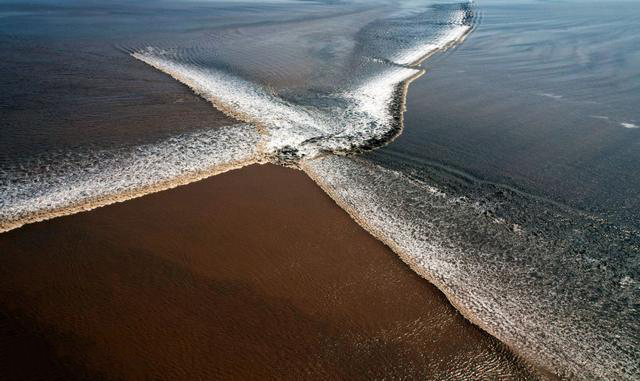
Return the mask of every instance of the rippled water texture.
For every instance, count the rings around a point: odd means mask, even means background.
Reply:
[[[180,144],[195,155],[188,163],[178,162],[168,171],[166,137],[150,129],[144,146],[136,146],[137,153],[143,150],[148,157],[144,177],[132,172],[123,177],[122,168],[138,169],[139,155],[128,155],[130,162],[103,160],[104,153],[96,147],[67,150],[61,155],[58,148],[5,160],[2,205],[0,216],[4,230],[33,221],[122,199],[124,192],[130,196],[185,182],[185,178],[196,178],[242,164],[260,161],[270,161],[294,165],[302,158],[312,158],[325,153],[350,153],[377,147],[393,139],[401,130],[401,117],[406,83],[423,73],[408,60],[416,60],[458,42],[471,30],[474,9],[468,4],[392,6],[387,4],[328,6],[322,4],[296,7],[276,3],[263,7],[273,17],[267,21],[251,18],[255,10],[231,6],[221,9],[233,20],[234,12],[245,15],[244,21],[228,26],[226,18],[220,18],[217,26],[194,28],[202,20],[184,21],[186,30],[167,39],[163,33],[146,33],[116,45],[119,50],[171,76],[188,86],[223,113],[232,125],[232,118],[246,124],[244,128],[217,128],[212,132],[222,144],[209,152],[189,133],[180,135]],[[297,66],[313,70],[309,81],[296,80],[296,74],[290,76],[291,82],[284,81],[284,68],[295,74]],[[117,146],[131,145],[130,138],[117,132],[108,138]],[[24,130],[6,129],[10,139],[21,141]],[[167,178],[167,173],[175,174],[173,183]],[[254,151],[246,150],[245,145],[253,145]],[[17,111],[16,123],[21,123]]]
[[[478,5],[481,22],[472,35],[453,53],[439,55],[426,62],[427,75],[412,85],[408,99],[404,132],[394,143],[367,156],[367,160],[344,165],[380,166],[408,185],[391,187],[386,176],[352,172],[354,177],[335,177],[345,203],[354,203],[353,208],[397,224],[396,230],[382,224],[372,227],[409,257],[445,288],[486,327],[497,336],[564,373],[590,379],[638,379],[640,368],[639,284],[640,276],[640,220],[638,216],[640,181],[640,130],[630,128],[640,120],[637,105],[640,100],[640,85],[639,26],[633,15],[640,14],[640,6],[634,2],[486,2]],[[394,201],[379,201],[372,210],[370,197],[379,197],[382,192]],[[437,188],[438,197],[420,189]],[[327,169],[334,165],[329,160],[320,167]]]
[[[639,273],[640,236],[638,219],[640,118],[635,107],[639,99],[638,25],[632,16],[640,10],[634,3],[536,2],[355,2],[339,3],[198,3],[172,3],[113,6],[43,3],[27,5],[0,5],[0,43],[9,55],[0,68],[4,122],[1,134],[0,229],[8,230],[29,222],[82,210],[160,190],[251,163],[272,162],[302,168],[364,227],[395,250],[414,270],[436,284],[467,317],[534,362],[563,375],[591,379],[635,379],[640,376]],[[136,103],[121,120],[135,118],[139,109],[153,116],[160,108],[165,114],[185,100],[163,98],[162,86],[154,82],[154,76],[170,75],[184,91],[194,91],[203,101],[192,101],[193,114],[176,117],[174,129],[165,120],[135,128],[91,128],[91,115],[110,113],[95,100],[107,96],[114,106]],[[83,81],[65,77],[67,64],[84,74]],[[107,79],[115,74],[127,87],[111,87]],[[38,126],[52,118],[61,121],[43,131]],[[51,92],[52,99],[42,102],[40,91]],[[41,52],[35,65],[29,50]],[[71,29],[68,19],[83,25]],[[218,111],[205,116],[204,107]]]

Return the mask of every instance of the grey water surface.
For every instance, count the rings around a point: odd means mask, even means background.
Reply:
[[[637,379],[640,375],[640,164],[640,3],[633,1],[378,1],[138,1],[0,1],[0,218],[5,229],[64,213],[64,208],[129,192],[226,165],[269,161],[303,168],[340,204],[419,272],[440,287],[466,316],[531,361],[563,376],[588,379]]]

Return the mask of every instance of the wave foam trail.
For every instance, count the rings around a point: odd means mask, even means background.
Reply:
[[[156,143],[114,150],[82,151],[50,153],[2,168],[0,174],[0,232],[10,230],[29,223],[86,210],[184,184],[254,162],[257,157],[257,146],[260,136],[254,127],[247,125],[237,125],[180,135]]]
[[[286,134],[286,131],[293,130],[297,127],[309,135],[321,135],[316,126],[317,116],[301,107],[296,107],[270,93],[268,90],[224,71],[198,66],[194,64],[181,62],[176,57],[165,51],[149,47],[139,52],[134,52],[132,56],[169,75],[188,86],[196,93],[212,103],[219,110],[233,117],[249,123],[254,123],[268,130],[269,135],[276,134],[281,145],[298,146],[304,138],[303,133],[297,134]],[[270,146],[275,145],[271,141]]]
[[[259,84],[223,68],[234,67],[232,62],[217,61],[205,51],[212,45],[190,43],[190,47],[165,49],[139,44],[145,48],[129,51],[132,56],[180,81],[240,124],[184,134],[155,143],[110,150],[81,150],[45,154],[0,168],[0,233],[32,222],[81,211],[180,185],[251,163],[270,162],[300,167],[365,228],[396,251],[414,270],[437,285],[467,317],[521,353],[562,375],[596,379],[640,379],[637,350],[640,346],[637,318],[640,290],[640,233],[592,219],[537,200],[511,195],[509,201],[499,201],[532,216],[525,225],[490,211],[491,197],[482,200],[448,194],[429,184],[363,159],[343,156],[377,148],[391,142],[400,132],[407,84],[424,72],[418,65],[426,57],[460,43],[473,28],[476,18],[472,2],[417,7],[413,1],[355,29],[355,34],[344,37],[340,49],[318,49],[323,60],[343,53],[327,81],[320,72],[316,82],[326,85],[278,94],[266,84]],[[263,53],[270,50],[267,41],[305,45],[322,33],[300,27],[301,35],[287,36],[289,32],[255,43]],[[224,46],[234,46],[232,27]],[[630,122],[619,124],[627,129],[639,127]],[[258,39],[248,25],[246,35]],[[252,53],[244,51],[239,56],[245,58]]]
[[[338,152],[366,148],[374,142],[386,140],[390,133],[398,130],[399,109],[394,102],[399,85],[422,72],[418,69],[389,66],[354,90],[322,96],[325,106],[295,104],[278,97],[267,89],[226,72],[185,62],[163,51],[150,47],[138,52],[132,53],[134,57],[172,76],[212,103],[218,109],[237,119],[260,126],[265,136],[262,153],[273,160],[293,164],[301,157],[312,157],[325,152]]]
[[[470,319],[527,357],[563,375],[579,376],[589,379],[638,379],[640,368],[634,353],[640,344],[637,333],[637,319],[631,314],[621,312],[639,301],[637,296],[640,289],[633,272],[638,266],[640,244],[632,239],[633,233],[611,231],[606,234],[620,251],[615,261],[608,257],[611,246],[600,247],[589,242],[583,247],[578,246],[582,235],[590,235],[589,229],[596,229],[593,220],[557,233],[532,232],[512,225],[490,213],[490,205],[478,203],[464,197],[451,196],[428,184],[358,158],[329,156],[304,162],[302,167],[312,178],[363,226],[398,253],[414,270],[438,286],[458,309]],[[576,216],[558,215],[557,220],[577,220]]]
[[[432,8],[412,16],[396,16],[372,22],[358,37],[359,54],[354,59],[356,70],[365,76],[344,88],[337,86],[329,93],[315,94],[313,103],[294,102],[283,99],[267,88],[211,66],[203,66],[178,49],[171,51],[150,47],[134,51],[132,56],[172,76],[212,103],[215,107],[233,117],[260,126],[265,135],[263,154],[275,161],[291,164],[304,157],[309,158],[325,153],[350,153],[377,147],[390,141],[400,132],[406,84],[424,72],[416,66],[420,60],[436,51],[445,49],[463,39],[473,24],[473,10],[469,3]],[[393,37],[392,41],[371,36],[370,28]],[[413,26],[410,32],[405,28],[406,23]],[[406,34],[411,35],[409,40],[403,39]]]
[[[414,49],[410,49],[404,52],[400,53],[394,61],[403,64],[410,64],[420,60],[424,57],[431,53],[439,50],[443,50],[453,45],[463,39],[470,31],[472,26],[467,20],[471,11],[470,9],[455,11],[447,21],[451,27],[443,29],[434,40],[426,42]]]
[[[362,44],[361,49],[364,54],[374,57],[382,58],[400,65],[414,65],[437,51],[442,51],[462,41],[472,29],[475,21],[475,14],[472,2],[466,3],[438,4],[426,10],[412,8],[400,10],[397,14],[391,13],[388,17],[371,24],[361,31]]]
[[[418,18],[418,23],[408,19],[421,39],[389,43],[363,33],[356,37],[353,45],[372,49],[355,49],[347,61],[353,63],[354,78],[349,70],[344,73],[346,85],[335,86],[331,91],[312,94],[311,102],[286,100],[267,88],[212,65],[189,55],[202,50],[193,47],[164,49],[151,47],[130,51],[131,55],[185,84],[224,113],[253,127],[235,128],[205,132],[201,135],[179,136],[176,141],[138,147],[134,150],[104,151],[93,153],[77,151],[55,157],[42,157],[4,168],[0,185],[0,230],[8,230],[26,223],[90,208],[144,193],[141,189],[159,189],[172,182],[184,182],[183,176],[194,172],[213,173],[217,171],[205,168],[225,167],[252,160],[267,161],[295,166],[301,158],[312,158],[327,153],[347,154],[375,148],[388,143],[401,132],[405,91],[409,82],[422,73],[422,69],[406,64],[406,60],[392,61],[397,54],[426,55],[460,40],[460,21],[469,27],[472,23],[472,12],[467,4],[457,7],[433,8]],[[402,16],[396,15],[392,24],[377,20],[367,25],[394,29]],[[152,161],[160,157],[167,158],[168,167],[162,167]],[[209,149],[199,145],[205,137],[210,143]],[[436,42],[432,44],[421,44],[430,38]],[[183,153],[177,148],[181,145],[186,149]],[[442,16],[450,21],[441,23]],[[200,164],[194,161],[196,156],[201,160]],[[167,156],[175,154],[175,161]],[[466,16],[460,16],[460,8]]]

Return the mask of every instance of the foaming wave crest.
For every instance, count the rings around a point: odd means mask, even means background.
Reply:
[[[195,58],[189,54],[201,54],[201,49],[176,47],[129,49],[131,55],[183,83],[229,116],[248,125],[183,135],[156,144],[139,146],[135,149],[105,150],[94,152],[81,150],[40,156],[2,168],[0,188],[0,230],[5,231],[27,223],[91,208],[182,183],[246,163],[258,161],[297,166],[301,159],[317,157],[328,153],[349,154],[379,147],[388,143],[401,132],[404,101],[407,85],[424,71],[417,66],[418,59],[460,41],[464,30],[469,30],[473,22],[473,11],[467,3],[453,6],[421,8],[417,15],[413,12],[403,16],[401,11],[381,19],[373,20],[353,37],[353,48],[341,61],[352,63],[342,75],[344,81],[322,91],[309,90],[306,97],[288,99],[277,94],[267,85],[253,82],[225,69],[225,65],[207,64],[208,60]],[[370,34],[373,29],[394,37],[390,40]],[[411,26],[409,30],[401,28],[402,21]],[[420,38],[405,39],[403,33]]]
[[[306,99],[286,100],[264,85],[251,82],[215,65],[207,65],[190,57],[188,52],[178,48],[167,50],[150,46],[131,52],[132,56],[172,76],[212,103],[218,109],[237,119],[258,125],[266,136],[261,152],[273,161],[293,165],[301,158],[310,158],[327,153],[352,153],[378,147],[391,141],[401,130],[406,85],[425,71],[416,66],[421,60],[437,51],[445,49],[461,41],[473,27],[474,15],[470,2],[443,6],[436,6],[407,15],[401,10],[388,17],[372,21],[356,35],[355,49],[350,60],[353,66],[351,70],[356,73],[343,84],[333,84],[332,91],[314,93]]]
[[[215,107],[230,116],[246,122],[257,124],[265,136],[264,144],[260,148],[263,155],[273,161],[294,165],[301,157],[313,157],[326,152],[345,152],[369,148],[386,141],[400,129],[401,104],[403,100],[402,84],[423,72],[419,69],[385,65],[383,70],[354,89],[336,93],[318,95],[317,104],[302,104],[284,100],[265,88],[218,69],[204,67],[188,62],[180,62],[179,56],[151,47],[131,54],[136,58],[172,76],[212,103]]]
[[[401,65],[412,65],[424,59],[435,52],[444,50],[462,41],[473,28],[476,17],[472,1],[465,3],[437,4],[426,10],[419,8],[400,9],[397,13],[392,13],[387,17],[369,25],[360,32],[362,42],[360,48],[364,55],[382,58]]]
[[[593,379],[637,379],[640,369],[636,355],[639,343],[636,333],[637,317],[629,313],[640,289],[636,272],[640,250],[638,232],[616,229],[601,221],[585,220],[569,211],[561,211],[534,201],[533,206],[519,205],[541,216],[547,216],[549,225],[537,232],[518,226],[492,213],[493,206],[488,202],[479,203],[468,198],[450,195],[427,183],[359,158],[329,156],[304,162],[303,168],[327,193],[362,225],[396,252],[418,273],[438,286],[464,315],[527,357],[562,375]],[[585,242],[585,237],[608,235],[609,243]],[[579,221],[567,227],[560,226],[567,221]],[[618,255],[610,256],[612,250],[619,250]]]
[[[523,354],[564,375],[595,379],[637,379],[640,371],[637,359],[637,313],[640,278],[634,269],[640,268],[640,234],[630,229],[625,230],[529,200],[508,201],[544,221],[538,232],[492,213],[489,203],[449,194],[425,182],[357,158],[340,156],[384,146],[401,132],[406,86],[424,71],[417,66],[426,57],[460,43],[473,28],[476,16],[472,3],[443,4],[427,7],[412,5],[400,5],[360,28],[354,36],[345,36],[340,49],[316,49],[326,57],[342,54],[339,66],[321,90],[306,88],[292,96],[271,90],[268,83],[258,83],[228,69],[234,62],[219,62],[203,53],[212,45],[161,48],[148,42],[128,51],[132,56],[184,83],[218,109],[245,124],[185,134],[151,144],[112,150],[84,150],[45,154],[3,167],[0,174],[0,232],[31,222],[88,209],[172,187],[255,162],[270,162],[301,167],[363,226],[394,249],[417,272],[434,282],[467,317]],[[305,45],[317,31],[282,41],[288,33],[279,33],[276,41],[285,46],[292,41]],[[233,32],[224,46],[234,46]],[[627,128],[636,128],[631,122],[620,124]],[[267,43],[259,51],[269,52]]]
[[[49,153],[0,169],[0,231],[7,231],[29,223],[86,210],[143,195],[152,192],[170,188],[255,162],[257,155],[256,147],[260,138],[256,128],[248,125],[236,125],[180,135],[152,144],[112,150],[91,150]]]

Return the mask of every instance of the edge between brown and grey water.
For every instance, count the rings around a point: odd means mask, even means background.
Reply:
[[[259,313],[267,311],[278,321],[293,308],[297,313],[283,318],[291,324],[303,323],[305,331],[301,334],[311,346],[321,343],[332,350],[318,354],[310,354],[302,362],[312,359],[318,363],[312,368],[299,367],[309,376],[352,377],[368,375],[361,364],[371,365],[376,361],[398,361],[377,369],[368,376],[380,376],[387,372],[394,376],[442,374],[452,371],[452,375],[464,376],[466,371],[479,377],[528,377],[530,367],[516,355],[508,354],[495,339],[476,331],[441,305],[437,308],[444,316],[456,323],[440,323],[447,327],[429,349],[437,352],[437,346],[447,346],[446,339],[453,339],[444,359],[433,358],[423,352],[431,332],[429,327],[422,326],[420,313],[426,313],[425,306],[434,308],[432,300],[421,306],[417,296],[426,292],[433,300],[443,299],[426,285],[418,285],[414,278],[397,265],[398,257],[419,276],[436,285],[449,301],[471,323],[483,327],[451,299],[444,288],[432,279],[392,242],[385,242],[384,238],[341,201],[340,197],[325,186],[302,163],[301,168],[333,201],[336,209],[341,208],[354,222],[397,254],[394,260],[385,249],[365,238],[346,222],[339,212],[333,211],[317,192],[310,191],[310,183],[288,169],[277,169],[271,165],[239,169],[256,162],[248,161],[207,172],[199,172],[184,178],[119,195],[115,198],[100,198],[34,218],[23,223],[41,222],[8,232],[0,236],[4,263],[2,303],[9,308],[3,326],[7,328],[5,333],[18,341],[33,343],[52,358],[52,372],[65,379],[70,368],[73,376],[110,378],[143,377],[159,370],[172,377],[205,377],[233,370],[240,372],[230,377],[249,376],[239,366],[239,360],[246,360],[242,354],[229,347],[224,348],[234,354],[209,367],[205,366],[202,356],[216,353],[209,353],[214,341],[198,342],[195,332],[189,341],[180,341],[173,352],[168,348],[173,336],[160,334],[162,323],[179,324],[178,316],[169,310],[177,305],[182,318],[192,322],[203,338],[221,338],[220,342],[232,346],[241,334],[228,327],[231,332],[209,330],[206,326],[217,305],[223,305],[227,312],[236,311]],[[368,295],[368,302],[379,301],[384,308],[368,307],[356,299],[369,287],[385,287],[371,284],[375,277],[353,280],[358,285],[351,290],[353,305],[376,314],[370,320],[386,316],[385,325],[372,329],[361,322],[355,323],[355,331],[360,328],[360,337],[353,338],[354,327],[340,327],[341,314],[362,314],[350,307],[329,312],[320,306],[328,301],[318,292],[316,302],[306,301],[307,296],[296,291],[291,297],[289,287],[266,285],[275,275],[268,273],[241,275],[242,264],[225,265],[238,271],[234,276],[243,281],[224,279],[227,275],[215,270],[215,266],[225,262],[224,258],[204,259],[212,246],[221,245],[230,252],[234,252],[233,246],[240,246],[247,252],[259,251],[259,257],[250,259],[263,266],[273,259],[265,254],[284,252],[289,257],[282,257],[280,265],[285,267],[288,260],[295,259],[309,244],[303,241],[314,235],[313,226],[304,226],[310,234],[290,235],[287,212],[277,211],[285,204],[278,193],[290,191],[285,185],[294,183],[294,188],[304,188],[305,192],[285,196],[294,199],[309,191],[314,199],[303,200],[303,205],[309,206],[321,201],[324,212],[313,206],[309,214],[330,214],[325,222],[315,221],[329,233],[318,238],[329,240],[341,230],[331,226],[338,218],[341,227],[351,232],[324,250],[317,250],[328,242],[316,239],[305,259],[318,272],[324,265],[308,254],[326,255],[332,250],[333,261],[346,259],[335,254],[343,249],[362,260],[350,259],[349,266],[357,274],[362,262],[367,263],[369,252],[376,252],[378,263],[390,264],[391,270],[375,270],[384,273],[381,282],[388,280],[392,286],[401,283],[400,287],[386,290],[386,298],[378,299],[381,295]],[[222,229],[224,233],[212,240],[201,235],[209,232],[182,231],[174,219],[186,224],[185,218],[198,213],[199,220],[192,222],[188,229],[196,229],[211,222],[199,208],[226,216],[240,232],[234,233],[229,229]],[[241,244],[240,233],[253,234],[240,228],[254,219],[253,233],[264,228],[263,220],[275,217],[285,230],[271,231],[270,250],[256,250],[267,241],[256,241],[249,245]],[[253,346],[249,341],[264,333],[255,324],[273,324],[284,333],[291,326],[279,327],[279,323],[256,321],[254,316],[242,327],[254,329],[239,346],[258,356],[284,337],[278,334]],[[132,363],[138,361],[167,360],[163,351],[152,349],[156,345],[164,346],[163,350],[176,355],[187,346],[196,349],[191,359],[174,359],[166,363],[174,366],[171,370],[157,364],[144,364],[137,369]],[[265,365],[282,361],[283,352],[260,360],[253,370],[267,378],[275,376],[285,377],[290,368],[275,366],[273,374],[265,373]],[[400,85],[395,106],[401,129],[405,100],[410,82],[418,78],[418,74]],[[150,269],[157,272],[150,274],[138,274],[153,284],[168,291],[170,303],[162,300],[164,296],[136,280],[135,270]],[[191,317],[188,313],[193,307],[179,302],[180,297],[191,296],[206,304],[209,297],[215,299],[213,305],[199,310]],[[315,279],[315,283],[305,284],[305,268],[297,267],[295,275],[282,269],[289,277],[301,277],[296,285],[308,291],[322,283],[323,277]],[[261,306],[254,294],[246,293],[247,287],[263,292],[266,299],[280,304],[277,308]],[[400,320],[405,327],[395,327],[396,333],[408,335],[408,342],[423,340],[425,343],[411,343],[408,350],[402,338],[384,339]],[[251,299],[251,306],[239,306],[225,298],[229,292]],[[199,244],[194,253],[181,252],[174,245],[185,245],[195,235]],[[204,206],[212,188],[227,205]],[[463,330],[478,346],[465,353],[466,338],[457,336],[456,329]],[[367,347],[376,355],[359,365],[353,363],[364,356],[359,346]],[[283,236],[292,237],[296,247],[303,247],[301,251],[289,250],[280,241]],[[243,203],[253,197],[263,198],[253,202],[256,208],[266,209],[264,214],[256,214]],[[478,355],[480,360],[474,364],[474,358],[453,361],[446,357],[452,354],[457,355]],[[403,285],[412,289],[410,302],[398,297]],[[442,367],[417,369],[427,361],[442,361]],[[305,213],[299,213],[304,206],[288,206],[296,211],[298,223],[303,224]],[[336,338],[336,343],[324,342],[317,332],[330,332],[327,336]],[[366,252],[352,248],[354,236],[367,248]],[[332,371],[321,368],[323,363],[343,364]],[[207,283],[199,278],[216,280],[216,285],[202,288],[197,285]],[[227,224],[228,220],[219,220],[208,227],[218,229]],[[535,371],[542,377],[554,377],[550,373],[536,366]],[[184,202],[189,204],[190,212],[180,219]],[[190,361],[203,368],[197,370],[183,368]],[[222,326],[226,319],[236,319],[232,316],[221,316],[215,321]],[[144,253],[147,262],[133,258],[134,253]],[[135,338],[136,333],[146,330],[147,339]],[[147,321],[156,313],[163,316],[156,322]],[[286,345],[295,347],[295,337],[286,339]],[[235,207],[243,210],[244,218],[237,218]],[[325,269],[324,277],[331,277],[333,270]],[[351,374],[346,370],[350,365],[359,374]],[[127,298],[140,306],[127,306]],[[157,251],[152,253],[143,244],[148,244]],[[128,333],[128,338],[121,337],[120,329]],[[394,315],[393,308],[401,310],[400,316]],[[275,187],[270,192],[261,183]],[[205,296],[213,287],[215,296]],[[130,345],[134,348],[128,354],[125,348]],[[135,218],[140,213],[150,219]],[[30,349],[24,348],[24,355],[29,356]],[[79,348],[84,348],[87,352],[79,355]],[[406,367],[400,362],[411,359]],[[352,350],[352,354],[334,353]],[[378,347],[370,342],[383,342]],[[164,281],[177,282],[168,286]],[[497,356],[486,351],[496,350]],[[309,347],[302,345],[305,351],[311,351]],[[395,279],[399,273],[404,280]],[[24,372],[31,372],[22,364]],[[19,227],[13,224],[7,230]],[[255,191],[248,193],[243,187]],[[366,321],[367,317],[354,318]],[[170,210],[159,213],[162,208]],[[288,298],[294,300],[283,304]],[[105,326],[112,327],[101,332]],[[286,358],[292,354],[285,351]],[[282,181],[273,181],[272,176]],[[101,265],[109,270],[100,270]],[[132,320],[127,322],[127,313]],[[107,281],[116,282],[108,286]],[[180,285],[185,281],[191,285]],[[236,282],[254,283],[249,285]]]

